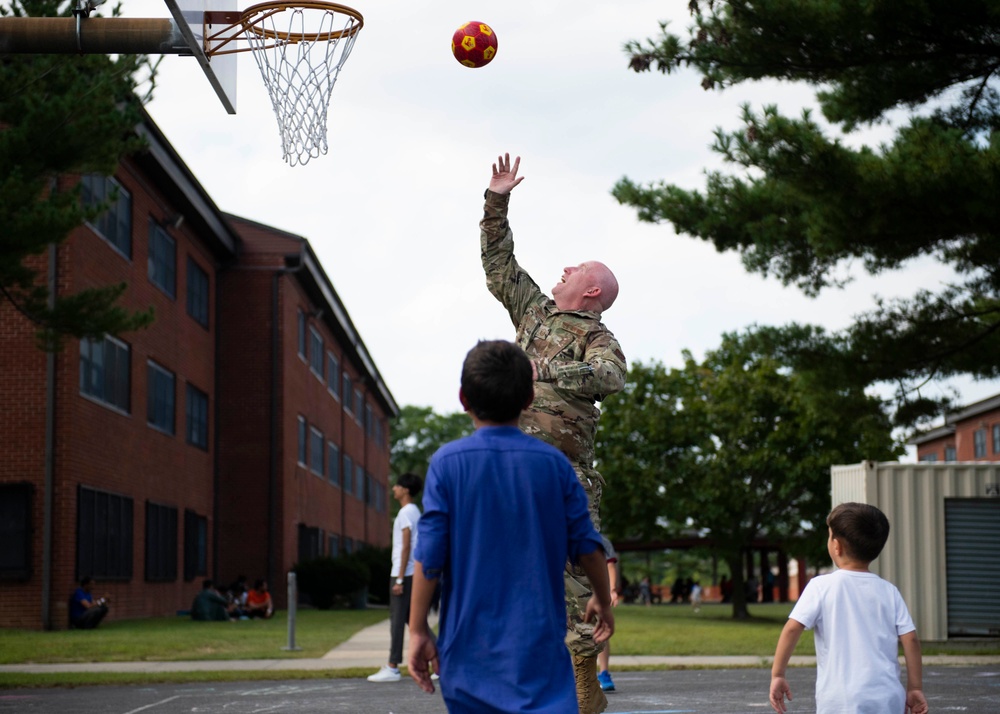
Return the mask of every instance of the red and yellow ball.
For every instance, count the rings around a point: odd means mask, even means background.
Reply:
[[[496,34],[489,25],[478,21],[471,21],[464,24],[454,32],[452,43],[452,51],[455,57],[462,65],[472,68],[478,68],[486,65],[495,57],[498,47]]]

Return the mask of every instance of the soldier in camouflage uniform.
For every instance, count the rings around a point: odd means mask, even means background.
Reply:
[[[518,264],[513,253],[513,235],[506,217],[510,192],[524,177],[517,177],[519,156],[511,168],[509,154],[497,159],[485,198],[484,216],[480,224],[482,260],[490,292],[505,306],[516,328],[516,342],[530,357],[535,373],[535,397],[531,407],[521,414],[520,428],[559,448],[569,458],[587,494],[593,524],[600,530],[599,508],[604,480],[594,466],[594,444],[600,411],[595,404],[608,395],[623,390],[627,370],[625,358],[613,334],[600,321],[601,313],[613,304],[618,292],[617,282],[608,267],[593,261],[566,268],[550,299]],[[602,712],[607,704],[596,678],[596,657],[601,647],[592,640],[593,626],[583,622],[583,612],[591,593],[590,584],[581,570],[568,566],[565,579],[568,616],[567,644],[573,655],[581,713]]]

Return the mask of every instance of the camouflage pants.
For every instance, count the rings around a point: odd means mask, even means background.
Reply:
[[[578,566],[567,562],[564,574],[565,596],[567,615],[567,633],[565,641],[572,654],[583,657],[595,657],[605,646],[593,641],[594,624],[583,621],[587,603],[592,593],[590,582],[583,570]],[[588,506],[594,527],[600,530],[600,520],[599,511],[604,482],[600,474],[594,469],[574,464],[574,468],[588,497]]]

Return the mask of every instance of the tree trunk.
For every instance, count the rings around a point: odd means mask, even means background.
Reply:
[[[731,573],[733,590],[732,599],[733,612],[732,617],[739,620],[748,619],[751,613],[748,612],[745,588],[746,580],[744,573],[744,565],[741,553],[737,552],[734,554],[726,554],[725,559],[729,567]]]

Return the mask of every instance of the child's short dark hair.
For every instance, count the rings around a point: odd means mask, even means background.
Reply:
[[[533,382],[531,362],[521,348],[514,344],[503,340],[480,341],[466,356],[461,377],[461,387],[468,409],[480,420],[497,423],[509,422],[517,418],[532,398]]]
[[[422,489],[423,481],[419,475],[408,472],[400,475],[396,480],[396,484],[407,489],[411,497],[416,497]]]
[[[838,504],[830,513],[827,520],[832,536],[840,541],[849,557],[868,563],[876,559],[881,552],[887,540],[890,530],[889,521],[882,511],[871,505],[852,502]]]

